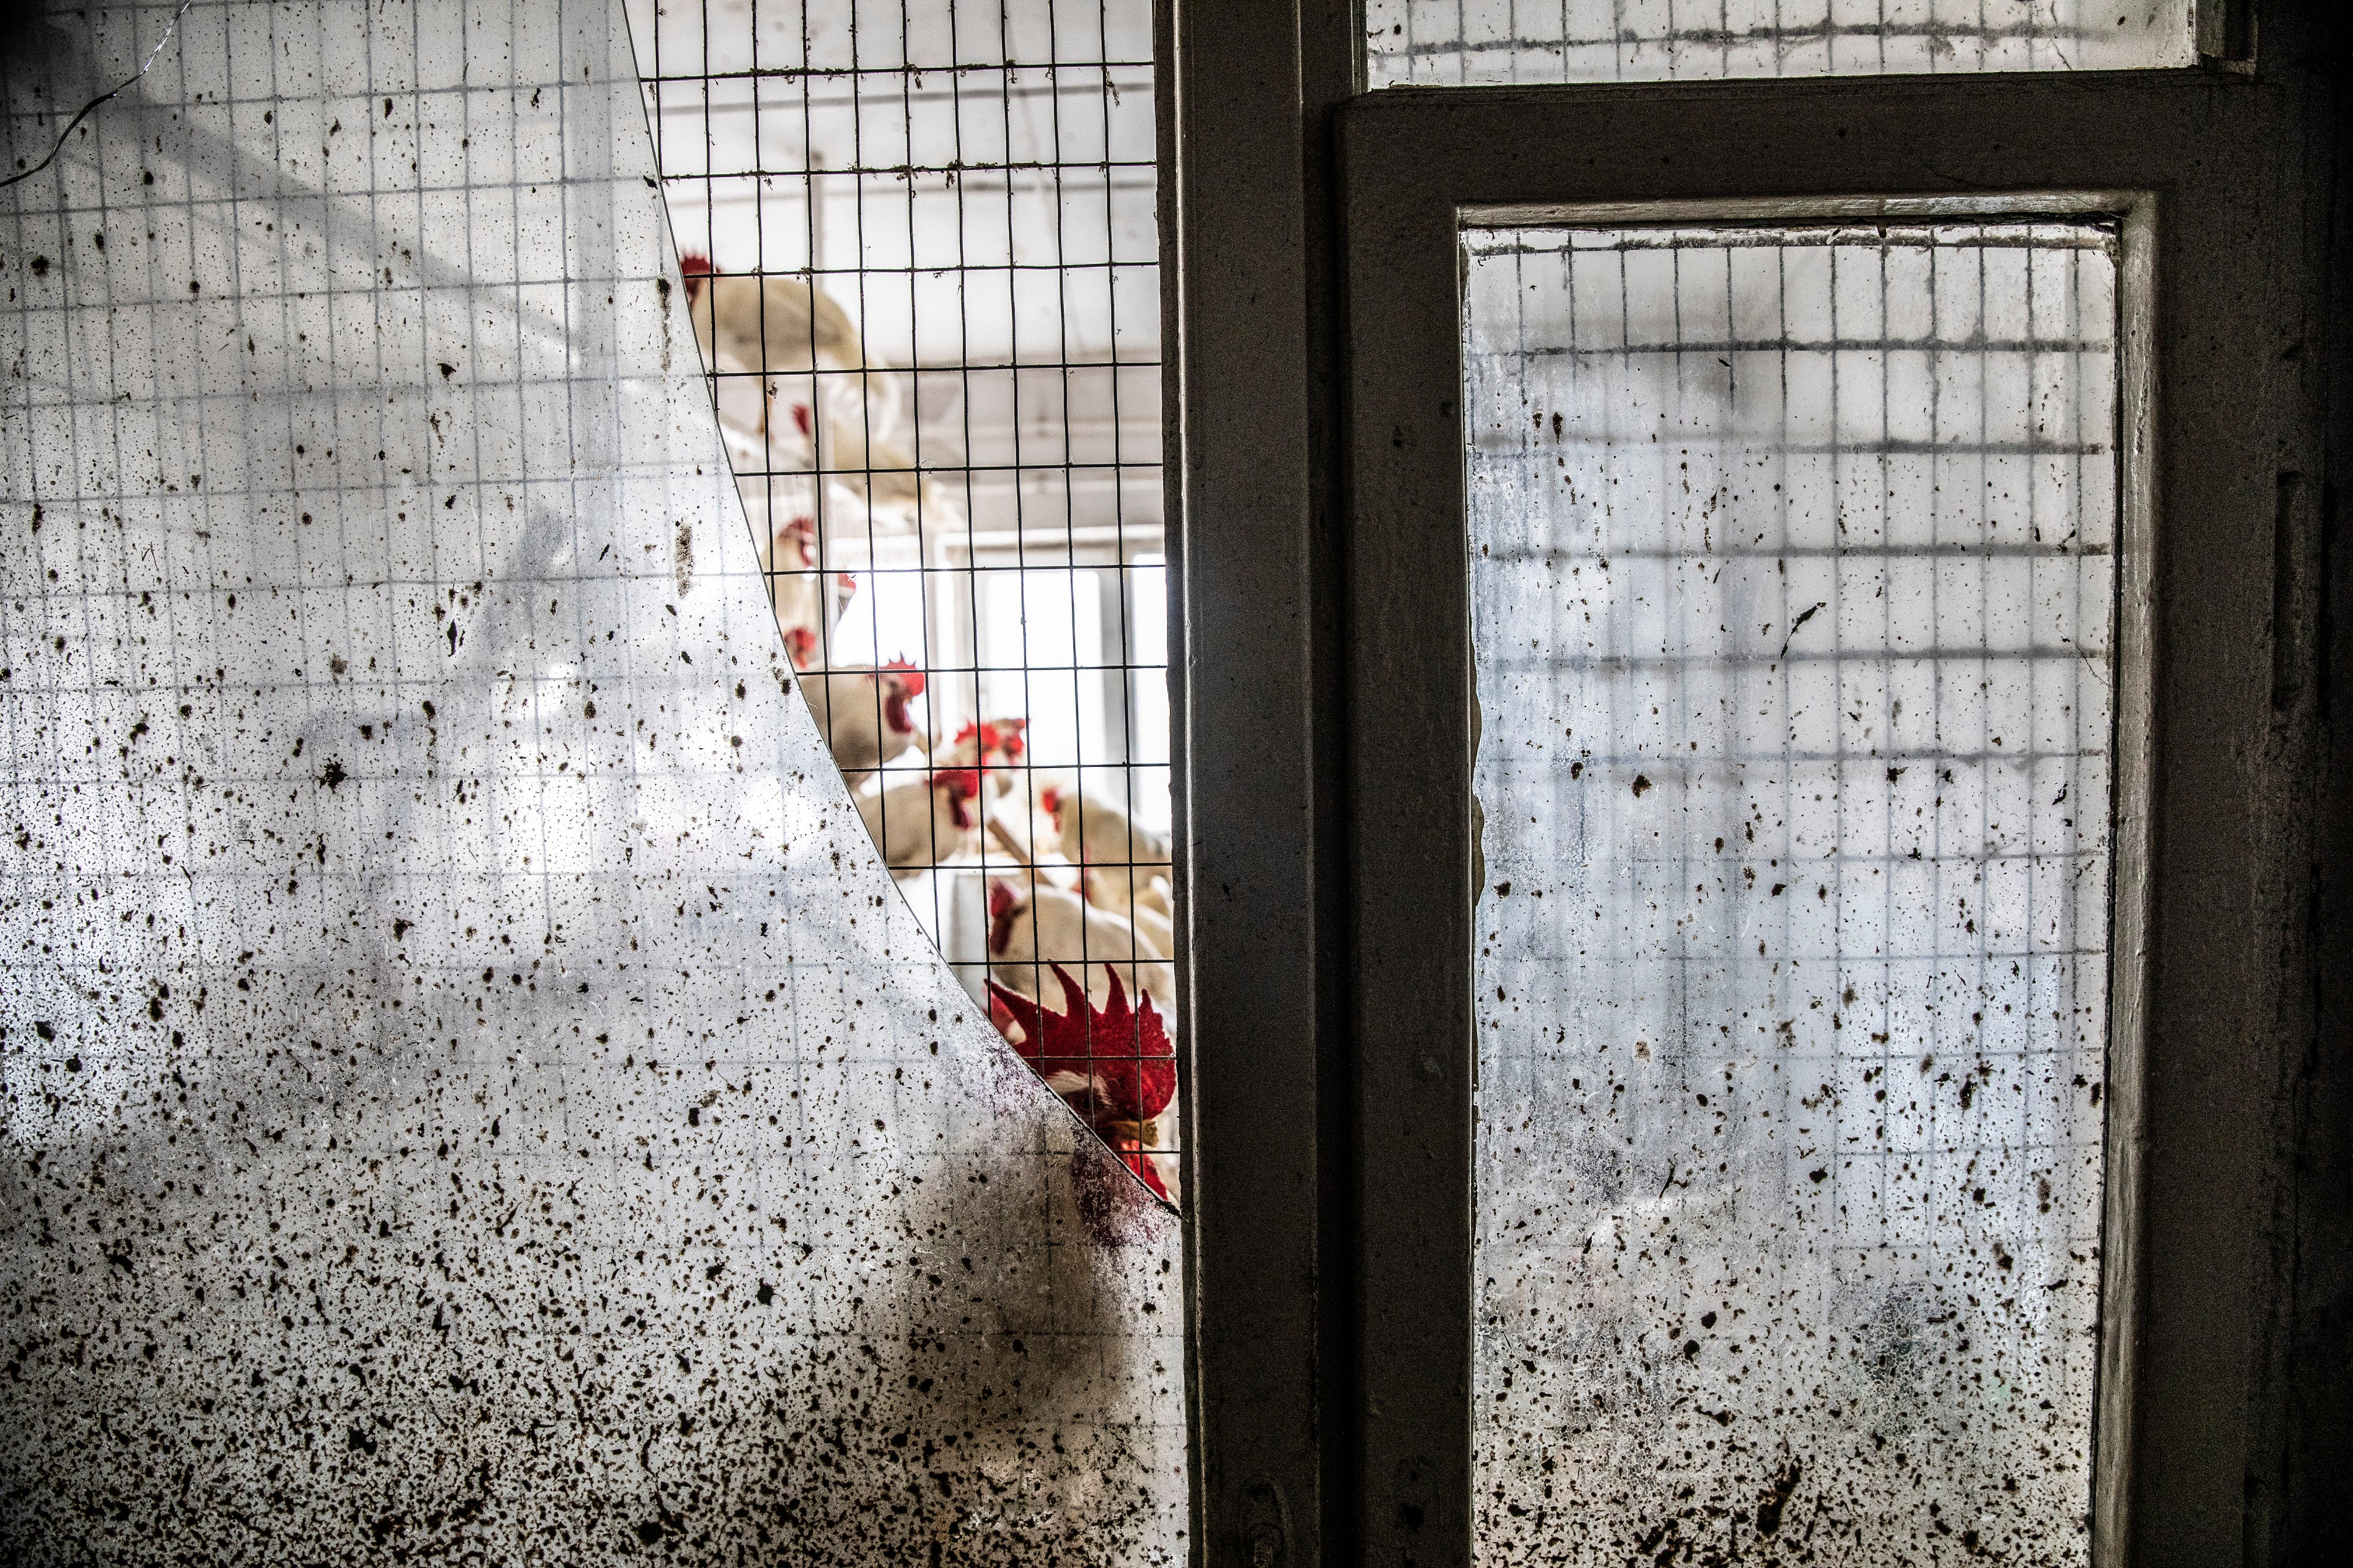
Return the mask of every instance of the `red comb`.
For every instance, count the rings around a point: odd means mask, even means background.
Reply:
[[[713,270],[710,258],[699,252],[687,252],[681,257],[681,265],[685,289],[691,303],[698,299],[702,287],[702,279],[712,274]]]
[[[984,756],[992,752],[1002,751],[1008,758],[1020,756],[1023,749],[1021,731],[1027,720],[1018,719],[984,721],[966,721],[955,733],[952,743],[959,745],[968,741],[977,740],[978,748]]]
[[[1066,1072],[1086,1081],[1088,1087],[1072,1094],[1072,1104],[1093,1126],[1111,1121],[1141,1122],[1155,1119],[1172,1101],[1176,1087],[1174,1052],[1160,1016],[1148,994],[1132,1010],[1116,969],[1106,963],[1111,984],[1108,1003],[1099,1009],[1091,1004],[1084,987],[1060,963],[1050,965],[1063,990],[1066,1010],[1058,1014],[994,980],[987,982],[993,1017],[1000,1010],[1022,1029],[1025,1038],[1015,1045],[1016,1051],[1047,1079]],[[1142,1176],[1146,1166],[1142,1152],[1121,1152],[1130,1168]]]
[[[930,774],[932,784],[945,787],[951,795],[962,799],[975,798],[978,794],[980,787],[980,772],[976,768],[937,769]]]
[[[913,664],[901,658],[888,662],[881,668],[886,671],[900,672],[899,687],[910,697],[922,695],[925,689],[925,678]]]
[[[807,405],[796,404],[791,406],[791,417],[797,428],[804,436],[810,434],[812,427],[812,411]]]
[[[796,668],[808,668],[810,657],[817,651],[817,635],[807,627],[797,626],[786,630],[783,637]]]
[[[1061,795],[1058,787],[1049,784],[1039,792],[1039,805],[1051,816],[1059,816]]]

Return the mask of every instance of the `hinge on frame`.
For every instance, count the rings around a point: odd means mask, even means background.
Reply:
[[[1291,1525],[1287,1502],[1279,1485],[1269,1476],[1253,1477],[1244,1488],[1236,1522],[1243,1568],[1285,1568],[1290,1562]]]

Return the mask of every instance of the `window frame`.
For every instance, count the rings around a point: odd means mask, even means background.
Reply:
[[[1196,1563],[1470,1563],[1471,1160],[1470,858],[1468,816],[1431,808],[1470,793],[1469,616],[1462,542],[1458,224],[1470,205],[1771,202],[2096,191],[2132,195],[2150,241],[2147,438],[2137,462],[2147,518],[2147,722],[2120,731],[2147,738],[2137,806],[2132,757],[2119,756],[2107,1208],[2093,1497],[2096,1561],[2294,1556],[2342,1507],[2347,1373],[2330,1336],[2348,1314],[2346,1002],[2348,942],[2346,741],[2326,721],[2331,671],[2353,671],[2344,621],[2323,607],[2348,552],[2325,548],[2344,475],[2347,306],[2327,244],[2348,207],[2325,5],[2269,4],[2260,69],[2247,7],[2212,8],[2238,56],[2189,70],[1359,90],[1354,6],[1162,0],[1160,58],[1176,793],[1187,990],[1187,1279]],[[2136,636],[2127,584],[2119,644]]]

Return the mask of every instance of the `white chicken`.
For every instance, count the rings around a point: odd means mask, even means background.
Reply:
[[[854,324],[841,306],[804,280],[786,276],[717,273],[706,257],[690,253],[681,258],[691,319],[707,366],[719,380],[722,419],[749,449],[731,452],[739,465],[767,473],[817,473],[862,497],[877,523],[902,529],[945,518],[945,496],[915,470],[913,458],[890,439],[902,419],[895,380],[870,363]],[[788,412],[781,421],[773,413],[780,403]]]
[[[1143,896],[1127,910],[1127,917],[1135,927],[1162,952],[1173,953],[1175,950],[1173,921],[1165,910],[1170,901],[1166,879],[1155,879],[1152,886],[1143,890]]]
[[[908,704],[926,689],[924,674],[902,660],[894,660],[879,669],[864,665],[804,671],[798,678],[800,689],[843,773],[855,791],[869,773],[913,745],[923,745],[922,734]]]
[[[859,794],[855,802],[869,832],[893,873],[909,876],[977,848],[981,831],[980,776],[976,769],[938,769],[881,790]]]
[[[1054,822],[1063,857],[1081,868],[1081,888],[1090,903],[1135,921],[1165,952],[1173,951],[1173,908],[1168,889],[1172,868],[1169,838],[1136,825],[1121,808],[1099,796],[1049,784],[1039,792],[1039,803]]]
[[[991,878],[988,890],[990,972],[998,982],[1028,997],[1039,997],[1041,977],[1051,979],[1050,964],[1060,963],[1074,974],[1084,973],[1090,998],[1108,1000],[1110,973],[1116,971],[1128,993],[1149,995],[1164,1012],[1175,1004],[1174,971],[1165,952],[1125,919],[1037,879],[1012,880]]]
[[[800,278],[754,273],[718,273],[706,255],[690,252],[681,258],[691,318],[706,361],[728,371],[856,369],[864,363],[864,350],[852,321],[836,301]]]
[[[965,722],[946,748],[931,753],[936,765],[946,767],[976,767],[989,774],[996,795],[1002,796],[1011,791],[1013,773],[1025,752],[1026,717]]]

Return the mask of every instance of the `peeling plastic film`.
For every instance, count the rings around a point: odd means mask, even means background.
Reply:
[[[1366,0],[1365,58],[1368,87],[1495,85],[1526,83],[2187,67],[2197,61],[2191,0]]]
[[[14,1562],[332,1561],[939,1563],[1176,1562],[1186,1532],[1176,1224],[993,1032],[895,887],[796,687],[683,306],[628,37],[618,4],[199,4],[143,77],[74,127],[54,163],[0,194],[0,641],[8,873],[0,882],[0,1554]],[[30,172],[82,104],[132,75],[176,14],[169,4],[60,9],[10,40],[5,161]]]
[[[2117,234],[2105,222],[1998,222],[1913,226],[1475,229],[1465,234],[1469,512],[1485,879],[1477,910],[1476,1496],[1481,1562],[1914,1561],[1926,1542],[2037,1563],[2085,1562],[2104,1121],[2117,486]]]

